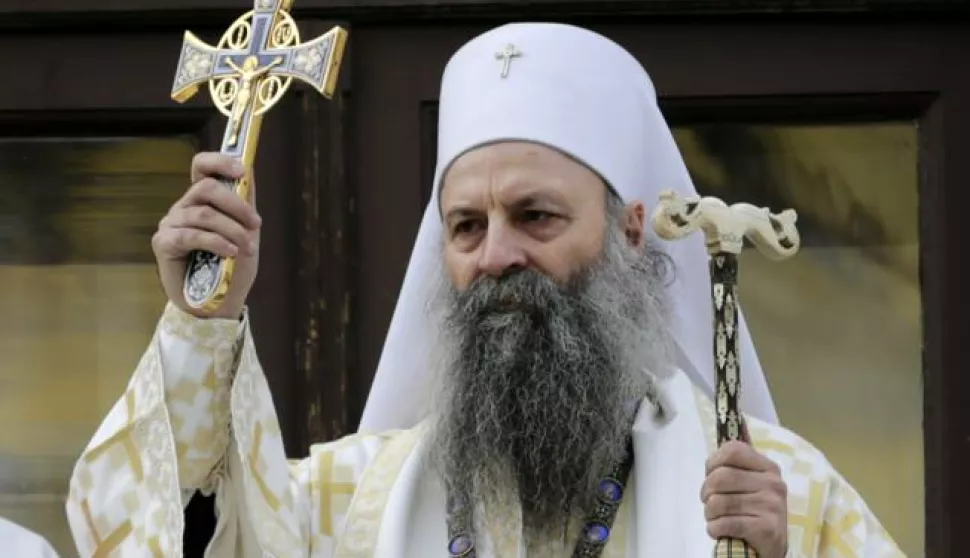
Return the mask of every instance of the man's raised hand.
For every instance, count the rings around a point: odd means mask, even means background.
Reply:
[[[243,200],[219,181],[241,178],[245,172],[241,164],[234,158],[217,153],[208,152],[195,155],[191,169],[192,185],[162,219],[152,240],[152,244],[164,290],[169,299],[181,309],[197,317],[238,318],[241,314],[257,272],[259,239],[261,222],[252,202],[255,191],[252,184],[250,188],[250,200]],[[190,307],[185,301],[182,290],[188,255],[192,250],[205,250],[223,257],[234,257],[236,261],[230,289],[220,307],[210,315]]]

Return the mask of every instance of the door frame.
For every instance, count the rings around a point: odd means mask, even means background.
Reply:
[[[554,19],[582,18],[583,22],[604,21],[624,21],[631,17],[643,22],[663,23],[683,21],[723,24],[744,21],[774,22],[778,21],[855,22],[894,21],[909,24],[928,21],[947,22],[967,21],[970,9],[965,2],[949,0],[806,0],[795,2],[788,0],[693,0],[689,2],[674,0],[449,0],[296,0],[293,14],[300,19],[345,20],[357,25],[381,23],[408,24],[431,21],[440,22],[465,22],[484,19],[518,20],[531,18]],[[0,3],[0,29],[61,28],[66,27],[88,29],[95,27],[126,29],[192,24],[217,27],[231,21],[252,5],[248,0],[133,0],[106,3],[100,0],[21,0]]]

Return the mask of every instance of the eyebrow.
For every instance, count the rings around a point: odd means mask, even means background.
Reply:
[[[467,207],[459,206],[460,207],[453,208],[448,211],[445,216],[445,221],[448,222],[458,218],[463,218],[475,216],[481,214],[481,211]]]
[[[534,205],[538,205],[551,204],[560,207],[564,206],[566,202],[560,195],[544,192],[533,192],[524,196],[510,206],[515,209],[522,209]]]
[[[511,210],[516,211],[520,211],[534,205],[552,205],[559,209],[566,209],[569,205],[565,197],[557,192],[552,192],[534,189],[530,189],[527,193],[507,206]],[[443,217],[443,222],[449,222],[455,219],[480,216],[482,214],[482,210],[471,207],[466,203],[460,203],[459,205],[448,210]]]
[[[511,211],[520,211],[535,205],[543,206],[550,205],[558,209],[565,209],[568,205],[563,197],[555,193],[539,192],[531,192],[520,198],[507,206]],[[444,217],[444,222],[450,222],[455,219],[480,216],[483,211],[464,205],[460,205],[447,211]]]

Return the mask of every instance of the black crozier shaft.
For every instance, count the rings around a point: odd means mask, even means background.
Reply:
[[[730,253],[719,253],[712,256],[710,262],[710,272],[712,283],[712,299],[714,314],[714,361],[716,374],[715,409],[718,447],[732,440],[743,440],[742,429],[742,419],[739,402],[740,394],[740,373],[737,288],[738,282],[738,255]],[[744,540],[723,538],[717,541],[713,554],[715,558],[757,558],[757,553]]]
[[[716,375],[715,403],[718,445],[741,438],[739,401],[740,387],[740,367],[738,335],[737,287],[738,281],[738,256],[730,253],[720,253],[712,256],[710,260],[710,272],[712,284],[712,298],[714,318],[714,363]]]

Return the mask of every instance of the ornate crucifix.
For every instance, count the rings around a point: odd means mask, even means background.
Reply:
[[[763,255],[773,260],[785,259],[795,254],[800,246],[800,237],[796,227],[797,215],[792,208],[773,215],[767,208],[759,208],[747,203],[740,203],[729,206],[719,199],[711,197],[685,199],[670,190],[660,195],[660,202],[653,215],[653,227],[659,237],[668,240],[678,240],[698,230],[703,232],[710,257],[711,291],[714,319],[713,349],[716,378],[715,397],[717,446],[733,440],[745,440],[742,416],[739,407],[741,373],[738,342],[738,256],[743,249],[746,237]],[[744,540],[720,539],[715,547],[714,558],[756,558],[756,553]]]
[[[228,119],[220,153],[238,158],[248,171],[239,181],[225,181],[225,185],[244,199],[250,198],[251,175],[263,115],[280,100],[295,78],[308,84],[325,97],[330,99],[334,92],[347,37],[345,29],[335,27],[316,39],[301,43],[299,31],[289,12],[294,0],[255,0],[254,9],[238,18],[222,36],[217,46],[207,45],[190,32],[186,32],[171,94],[174,101],[183,102],[191,98],[206,81],[215,105]],[[208,311],[218,308],[228,290],[234,267],[234,260],[203,251],[190,253],[183,290],[188,305]]]

